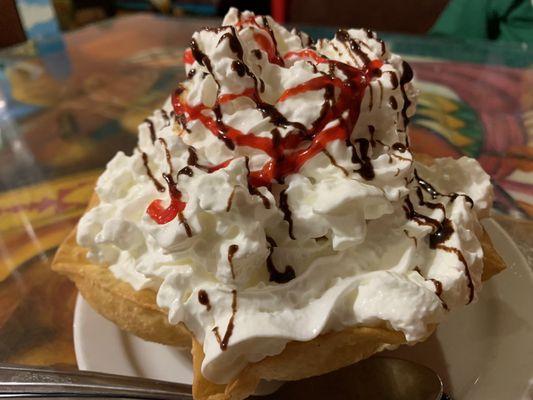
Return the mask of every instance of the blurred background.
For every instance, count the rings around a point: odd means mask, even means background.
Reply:
[[[261,14],[272,14],[277,21],[289,24],[305,25],[365,27],[384,32],[398,32],[412,34],[424,34],[528,43],[533,43],[533,4],[531,0],[380,0],[336,0],[332,1],[314,0],[117,0],[110,1],[99,0],[0,0],[0,48],[22,42],[33,35],[55,30],[67,31],[95,22],[121,15],[142,12],[150,12],[175,16],[208,17],[223,16],[230,6],[251,10]],[[41,26],[37,30],[33,27],[36,23]]]

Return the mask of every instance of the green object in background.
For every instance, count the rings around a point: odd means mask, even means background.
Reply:
[[[448,36],[457,38],[486,39],[507,42],[522,42],[533,46],[533,0],[451,0],[429,33],[433,35]]]

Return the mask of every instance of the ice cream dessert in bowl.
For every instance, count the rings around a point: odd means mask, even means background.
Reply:
[[[139,127],[138,145],[130,157],[119,151],[98,180],[93,200],[78,225],[58,251],[52,268],[71,277],[91,306],[118,326],[143,338],[165,344],[192,347],[194,370],[193,394],[199,399],[242,399],[252,394],[260,380],[294,380],[325,373],[349,365],[384,349],[425,340],[448,314],[476,300],[484,280],[504,268],[479,221],[488,217],[492,202],[491,180],[474,159],[432,159],[411,153],[407,131],[410,116],[414,114],[417,94],[410,65],[391,52],[372,30],[339,29],[333,38],[312,42],[305,33],[287,30],[269,18],[231,9],[220,27],[196,31],[184,56],[187,78],[175,88],[168,101]]]

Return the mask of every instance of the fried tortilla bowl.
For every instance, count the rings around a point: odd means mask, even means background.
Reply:
[[[92,264],[86,260],[86,250],[76,244],[76,230],[73,230],[59,248],[52,264],[53,270],[66,275],[74,282],[82,295],[96,311],[122,329],[146,340],[168,345],[184,347],[192,347],[194,378],[193,391],[194,398],[200,400],[244,399],[252,394],[261,379],[286,381],[297,380],[330,372],[357,362],[389,347],[407,343],[403,333],[382,328],[364,327],[354,327],[338,332],[327,333],[307,342],[289,342],[281,354],[266,358],[243,369],[232,381],[225,385],[214,384],[201,375],[201,366],[204,356],[202,346],[183,324],[175,325],[169,324],[166,310],[159,308],[156,303],[156,292],[148,289],[136,291],[130,285],[115,278],[106,266]],[[494,248],[486,231],[481,239],[484,252],[484,269],[482,279],[486,280],[505,269],[505,264]],[[99,202],[95,194],[88,207],[93,207]],[[428,165],[432,161],[425,157],[416,158]],[[429,331],[433,332],[436,326]]]

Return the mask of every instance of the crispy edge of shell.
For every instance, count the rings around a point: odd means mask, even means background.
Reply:
[[[406,343],[406,339],[402,333],[382,328],[360,327],[354,327],[337,332],[333,332],[321,335],[311,341],[301,342],[293,341],[288,343],[284,350],[280,354],[268,357],[256,363],[250,364],[234,379],[226,385],[218,385],[207,380],[201,373],[201,366],[204,356],[202,347],[197,341],[193,339],[193,350],[194,373],[193,392],[194,398],[198,400],[239,400],[244,399],[253,394],[260,380],[279,380],[288,381],[302,379],[327,373],[355,363],[389,347]]]
[[[76,241],[76,229],[74,229],[59,247],[52,262],[52,270],[67,276],[74,282],[82,295],[95,310],[107,319],[113,322],[123,330],[130,332],[146,340],[174,346],[185,347],[191,347],[191,334],[183,324],[173,325],[168,322],[168,316],[166,311],[158,307],[156,301],[156,293],[152,290],[147,289],[136,291],[128,283],[117,280],[108,268],[88,262],[86,258],[86,249],[79,246]],[[90,201],[88,209],[95,206],[98,202],[96,195]]]

